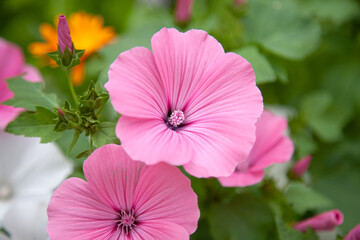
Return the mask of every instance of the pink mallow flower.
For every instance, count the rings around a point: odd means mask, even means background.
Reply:
[[[306,172],[310,165],[312,158],[312,156],[310,155],[308,155],[306,156],[298,161],[297,161],[295,165],[291,171],[295,176],[299,178],[302,177],[305,172]]]
[[[358,225],[348,233],[348,235],[343,239],[346,240],[360,240],[360,224]]]
[[[66,18],[64,15],[60,15],[57,29],[58,44],[62,53],[64,53],[66,46],[70,52],[73,53],[73,45],[71,37],[70,32]]]
[[[240,56],[234,53],[225,53],[220,43],[204,31],[200,30],[191,30],[183,34],[174,29],[164,28],[153,36],[151,41],[153,53],[144,47],[136,47],[120,54],[109,69],[109,80],[105,86],[109,93],[114,108],[122,115],[116,127],[116,134],[122,140],[122,145],[131,158],[150,164],[154,164],[163,161],[175,165],[183,165],[187,172],[197,177],[222,176],[229,176],[238,164],[246,160],[255,140],[255,124],[263,109],[262,95],[255,84],[255,75],[250,63]]]
[[[17,116],[23,109],[10,106],[3,105],[1,104],[7,100],[11,99],[14,95],[8,88],[6,80],[23,74],[23,78],[29,81],[33,82],[37,82],[42,81],[42,77],[37,69],[29,65],[25,65],[24,58],[21,48],[16,45],[5,40],[1,38],[0,39],[0,130],[5,128],[9,122],[13,121]]]
[[[322,231],[331,230],[335,228],[335,227],[342,224],[343,222],[343,215],[340,211],[335,209],[315,216],[304,220],[294,224],[293,228],[299,231],[304,232],[306,231],[308,227],[316,231],[319,230],[324,230]]]
[[[265,110],[256,124],[256,141],[252,149],[247,162],[239,164],[232,175],[228,177],[219,177],[218,179],[221,184],[226,187],[230,187],[247,186],[255,184],[261,181],[264,177],[265,173],[264,169],[273,164],[286,162],[290,160],[294,150],[293,144],[290,138],[284,135],[287,128],[287,121],[285,118],[274,115],[269,111]]]
[[[175,240],[189,239],[189,235],[195,231],[200,214],[197,202],[197,197],[191,187],[190,180],[182,174],[178,168],[162,163],[150,167],[138,161],[133,161],[119,145],[106,145],[96,150],[92,154],[84,163],[83,168],[85,176],[88,182],[78,178],[71,178],[63,182],[54,193],[50,201],[48,212],[49,221],[47,229],[51,239],[93,240],[112,239],[126,240],[149,239],[166,240],[170,239]]]
[[[181,23],[185,23],[189,21],[192,15],[192,11],[194,0],[178,0],[176,1],[175,14],[175,18],[177,22]]]

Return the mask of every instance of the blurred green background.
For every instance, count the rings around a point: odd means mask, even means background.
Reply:
[[[191,19],[187,24],[177,25],[174,20],[174,1],[97,0],[50,0],[46,1],[22,0],[0,0],[0,36],[21,46],[25,53],[27,62],[39,67],[46,81],[46,91],[57,93],[62,101],[69,98],[65,74],[61,69],[45,66],[27,51],[27,46],[32,42],[43,41],[39,31],[39,24],[46,22],[53,24],[56,16],[61,13],[67,16],[74,12],[81,11],[103,16],[105,26],[113,26],[118,36],[114,43],[103,48],[87,60],[86,81],[76,89],[79,93],[85,89],[90,80],[97,80],[100,73],[106,70],[118,54],[135,46],[144,46],[150,48],[150,40],[152,35],[163,27],[175,27],[182,31],[194,28],[206,30],[221,42],[226,51],[232,51],[242,55],[253,65],[257,79],[257,83],[263,94],[265,105],[278,109],[289,118],[290,133],[295,145],[294,161],[308,154],[313,154],[313,160],[310,168],[311,180],[308,184],[313,194],[320,195],[321,200],[312,195],[309,199],[302,199],[306,194],[297,188],[289,194],[272,189],[272,182],[267,180],[256,186],[240,189],[222,189],[215,180],[192,179],[193,186],[198,195],[202,215],[197,232],[193,235],[191,239],[212,239],[216,240],[237,239],[303,239],[296,235],[286,235],[282,226],[289,226],[290,222],[330,208],[338,208],[345,214],[345,222],[338,230],[344,234],[360,222],[360,33],[360,0],[250,0],[236,7],[231,0],[195,0]],[[275,198],[277,202],[287,201],[281,205],[283,214],[277,214],[277,208],[267,207]],[[305,206],[299,210],[290,205],[300,199]],[[66,145],[71,136],[62,140],[62,146]],[[109,114],[107,117],[115,121],[118,116]],[[317,239],[309,233],[306,239]],[[75,148],[82,149],[81,143]],[[288,212],[284,206],[292,208]]]

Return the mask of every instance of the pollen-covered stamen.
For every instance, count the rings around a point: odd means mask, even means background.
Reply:
[[[171,126],[176,127],[180,126],[185,120],[185,116],[183,112],[180,110],[177,110],[173,111],[171,115],[168,118],[168,122]]]
[[[127,234],[136,226],[136,220],[135,216],[134,211],[132,208],[130,211],[121,210],[118,214],[120,219],[116,220],[117,224],[117,228],[123,231]]]

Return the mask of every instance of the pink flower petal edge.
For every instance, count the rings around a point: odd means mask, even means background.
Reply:
[[[51,239],[80,239],[85,240],[92,239],[189,239],[189,235],[195,231],[200,214],[197,204],[197,197],[191,187],[190,180],[183,175],[179,169],[164,163],[148,166],[141,162],[131,160],[121,146],[110,144],[95,150],[92,154],[84,163],[83,169],[88,182],[77,178],[70,178],[60,185],[51,198],[48,210],[49,222],[47,229]]]
[[[226,187],[242,187],[255,184],[261,181],[265,174],[264,169],[273,164],[286,162],[290,160],[294,150],[293,144],[290,138],[284,135],[287,128],[287,121],[285,118],[277,116],[267,110],[265,110],[256,124],[256,140],[254,145],[246,162],[239,164],[232,175],[228,177],[219,177],[218,179],[221,184]]]
[[[24,58],[20,47],[1,38],[0,39],[0,129],[3,129],[7,126],[9,122],[13,121],[23,109],[19,108],[15,108],[11,106],[1,105],[1,103],[13,97],[13,93],[8,89],[7,85],[6,80],[23,74],[23,78],[29,81],[34,82],[38,82],[42,81],[41,75],[37,69],[29,65],[24,65]]]
[[[116,111],[122,114],[116,128],[116,134],[121,139],[122,145],[131,158],[150,164],[155,164],[163,161],[173,165],[183,165],[187,172],[197,177],[222,176],[229,176],[234,170],[237,164],[246,160],[255,141],[255,124],[263,109],[262,96],[255,84],[255,76],[250,64],[239,55],[232,53],[225,53],[220,43],[215,39],[202,30],[191,30],[182,34],[175,29],[164,28],[152,37],[152,51],[142,47],[137,47],[120,54],[109,69],[109,80],[105,86],[109,93],[111,101]]]
[[[346,240],[360,240],[360,224],[358,225],[349,232],[348,235],[343,239]]]
[[[312,228],[314,230],[318,230],[322,231],[327,230],[331,230],[335,228],[337,226],[342,224],[343,222],[343,215],[340,211],[335,209],[315,216],[304,220],[294,224],[293,228],[299,231],[305,232],[308,227]]]

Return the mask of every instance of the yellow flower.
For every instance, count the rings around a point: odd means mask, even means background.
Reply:
[[[84,54],[81,58],[81,64],[74,67],[72,73],[72,80],[74,85],[79,85],[83,82],[85,69],[84,61],[95,52],[109,42],[116,36],[113,28],[108,26],[106,27],[103,26],[103,19],[101,16],[97,16],[83,12],[78,12],[70,15],[68,19],[68,23],[73,43],[76,49],[86,50]],[[28,48],[32,54],[38,57],[46,58],[47,63],[53,67],[57,66],[55,62],[44,54],[58,50],[57,49],[57,42],[58,44],[56,28],[47,23],[40,24],[40,32],[45,42],[35,42],[30,44]],[[58,17],[55,23],[57,27]]]

